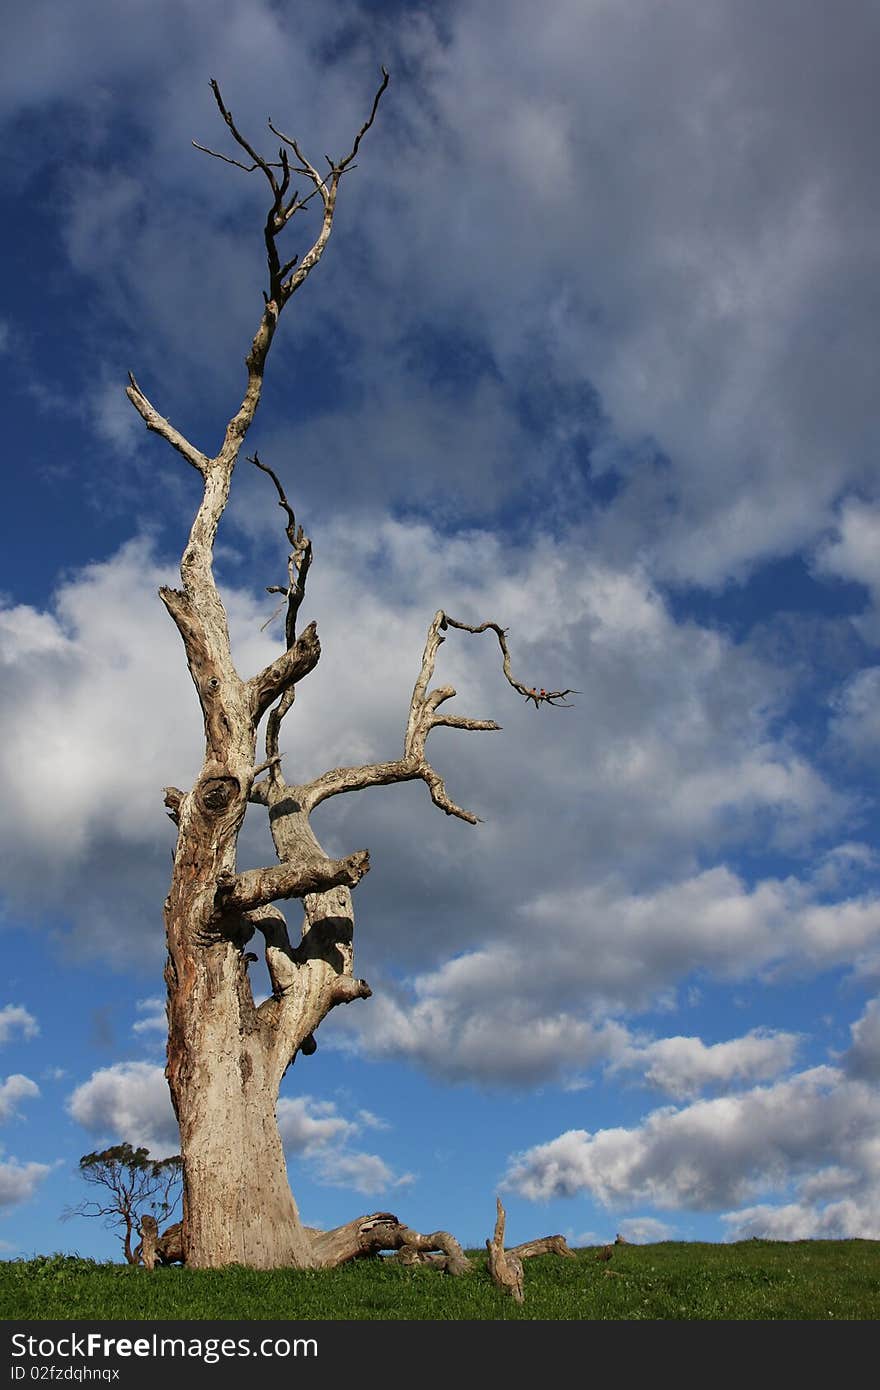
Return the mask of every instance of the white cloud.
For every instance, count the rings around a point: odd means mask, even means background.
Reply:
[[[277,1109],[278,1124],[282,1142],[287,1153],[313,1154],[315,1150],[332,1143],[339,1144],[356,1132],[357,1126],[338,1114],[334,1103],[315,1100],[307,1095],[293,1098],[283,1097],[279,1099]]]
[[[523,905],[505,922],[505,940],[491,941],[411,980],[409,987],[377,981],[370,1009],[336,1021],[350,1043],[353,1034],[372,1056],[411,1058],[444,1077],[519,1084],[571,1076],[600,1061],[645,1068],[647,1080],[682,1096],[703,1085],[763,1079],[789,1067],[797,1041],[790,1033],[755,1033],[708,1048],[697,1039],[669,1039],[637,1048],[628,1029],[608,1015],[656,1005],[681,977],[697,970],[717,980],[745,979],[756,971],[821,970],[839,963],[873,959],[880,944],[880,903],[869,896],[828,903],[818,899],[810,885],[797,880],[765,880],[750,888],[727,868],[716,868],[647,893],[629,894],[618,880],[568,892],[552,892]]]
[[[350,1188],[367,1195],[412,1182],[412,1175],[396,1175],[390,1166],[378,1155],[352,1150],[349,1145],[362,1128],[387,1128],[383,1121],[369,1112],[358,1112],[357,1120],[351,1121],[341,1117],[334,1102],[318,1101],[308,1095],[294,1098],[281,1097],[277,1107],[279,1130],[287,1155],[300,1155],[308,1161],[315,1181],[322,1185]]]
[[[21,1074],[15,1074],[8,1077],[4,1082],[0,1083],[0,1122],[4,1122],[18,1113],[18,1102],[24,1099],[30,1099],[41,1095],[38,1086],[29,1078]]]
[[[372,1195],[389,1189],[408,1186],[414,1181],[414,1175],[407,1173],[399,1176],[377,1155],[360,1152],[344,1152],[338,1153],[324,1153],[317,1155],[316,1172],[317,1180],[325,1185],[352,1189],[366,1195]]]
[[[24,1039],[31,1039],[39,1034],[39,1025],[33,1015],[23,1006],[9,1004],[0,1009],[0,1044],[8,1042],[17,1030]]]
[[[870,596],[871,606],[853,622],[868,642],[880,643],[880,505],[855,498],[848,498],[840,509],[835,533],[817,548],[816,564],[819,571],[864,585]]]
[[[880,666],[873,666],[859,671],[847,681],[833,701],[833,716],[830,723],[830,735],[862,763],[875,764],[880,758]]]
[[[94,390],[90,400],[92,422],[97,436],[118,452],[130,457],[141,440],[142,425],[116,380],[108,379]]]
[[[876,1090],[832,1067],[817,1067],[768,1087],[757,1087],[742,1095],[700,1101],[683,1108],[667,1107],[650,1113],[637,1129],[572,1130],[511,1159],[506,1182],[532,1201],[584,1193],[617,1210],[648,1203],[660,1208],[710,1210],[737,1205],[725,1218],[737,1232],[757,1220],[769,1232],[776,1220],[785,1225],[787,1203],[740,1209],[740,1204],[762,1194],[785,1193],[792,1184],[799,1189],[799,1206],[814,1235],[842,1220],[842,1200],[865,1238],[880,1236],[880,1103]],[[825,1179],[816,1186],[817,1171]]]
[[[577,477],[569,441],[590,434],[578,417],[589,388],[601,396],[605,450],[593,449],[592,467],[616,467],[625,487],[599,527],[603,545],[642,554],[668,576],[719,584],[760,559],[812,543],[831,520],[840,495],[870,486],[877,441],[872,364],[876,360],[873,6],[856,2],[832,33],[819,12],[796,15],[752,0],[715,0],[695,24],[690,0],[585,5],[561,0],[538,34],[527,0],[452,7],[439,21],[424,11],[382,17],[351,4],[299,16],[289,28],[274,8],[257,0],[171,6],[130,4],[124,34],[116,34],[108,0],[90,0],[73,24],[36,0],[15,21],[7,46],[1,110],[30,131],[36,161],[44,133],[35,111],[75,114],[77,166],[70,171],[66,221],[69,257],[94,282],[92,300],[127,324],[143,324],[143,350],[167,379],[169,393],[188,391],[192,362],[237,364],[252,325],[259,223],[253,223],[253,182],[214,161],[193,156],[191,136],[210,142],[223,136],[204,80],[206,70],[229,74],[224,90],[244,127],[262,132],[267,112],[293,124],[309,150],[346,148],[372,91],[380,58],[392,67],[392,88],[364,152],[364,166],[344,189],[333,255],[301,326],[305,340],[344,338],[346,374],[371,398],[390,376],[410,378],[388,389],[358,434],[359,489],[403,492],[424,484],[395,440],[413,435],[412,394],[436,399],[431,353],[419,362],[416,339],[428,323],[438,335],[467,341],[479,366],[452,388],[442,427],[464,442],[471,478],[490,487],[507,439],[520,435],[507,487],[516,474],[568,500]],[[473,408],[502,381],[511,396],[548,381],[547,399],[578,404],[544,410],[548,428],[529,447],[507,412]],[[107,92],[126,91],[139,159],[123,173],[106,158],[114,111]],[[299,454],[305,471],[324,460],[337,405]],[[513,200],[542,211],[539,242],[529,219],[509,215]],[[458,429],[460,406],[484,432],[481,449]],[[433,450],[430,429],[415,430],[435,456],[456,470],[459,450]],[[241,251],[242,210],[252,226],[249,251]],[[658,468],[635,464],[660,450],[666,461]],[[390,452],[395,465],[383,478],[378,462]]]
[[[167,1032],[168,1026],[164,999],[157,997],[152,997],[137,1001],[136,1006],[138,1012],[143,1015],[132,1024],[132,1031],[137,1034],[157,1033],[164,1036]]]
[[[652,1217],[632,1217],[621,1221],[619,1233],[629,1242],[637,1244],[648,1244],[674,1239],[674,1228],[667,1223]]]
[[[875,1198],[867,1207],[864,1201],[845,1200],[829,1202],[823,1206],[796,1202],[777,1207],[758,1205],[723,1215],[722,1219],[727,1226],[729,1240],[743,1240],[754,1236],[765,1239],[789,1241],[819,1239],[834,1240],[857,1239],[876,1239],[880,1224],[880,1205]]]
[[[143,1062],[122,1062],[100,1069],[73,1091],[68,1100],[67,1109],[71,1116],[99,1141],[111,1143],[128,1142],[134,1147],[143,1146],[157,1159],[166,1157],[179,1151],[179,1135],[163,1067]]]
[[[87,1081],[76,1088],[68,1100],[68,1113],[101,1142],[125,1142],[146,1147],[153,1157],[164,1157],[179,1150],[179,1135],[162,1066],[141,1062],[124,1062],[96,1071]],[[352,1151],[349,1146],[364,1121],[352,1121],[339,1114],[334,1102],[316,1100],[310,1096],[280,1097],[277,1106],[278,1128],[286,1154],[307,1160],[317,1182],[325,1185],[350,1186],[363,1193],[373,1193],[411,1180],[408,1176],[398,1177],[378,1155]]]
[[[35,1162],[21,1163],[14,1158],[0,1162],[0,1207],[8,1207],[27,1201],[34,1195],[35,1191],[51,1170],[51,1166]]]
[[[880,1079],[880,998],[875,998],[869,1001],[862,1016],[851,1026],[852,1044],[848,1051],[843,1055],[842,1064],[849,1075],[868,1081]]]
[[[762,1029],[756,1029],[741,1037],[707,1046],[700,1038],[679,1036],[664,1038],[645,1045],[628,1048],[612,1064],[611,1071],[634,1071],[639,1073],[645,1084],[668,1094],[677,1100],[691,1098],[708,1088],[727,1088],[734,1083],[751,1084],[772,1079],[791,1068],[800,1040],[799,1035]]]
[[[382,893],[388,951],[418,949],[400,907],[438,853],[457,867],[441,879],[430,905],[450,952],[473,942],[466,905],[492,930],[508,932],[511,915],[537,882],[570,881],[575,863],[586,880],[602,881],[626,844],[629,873],[646,879],[691,863],[696,845],[738,844],[758,834],[791,849],[807,846],[848,812],[848,802],[771,730],[785,702],[780,677],[765,663],[717,633],[675,620],[647,576],[583,562],[580,544],[536,536],[513,557],[485,532],[450,539],[424,524],[393,522],[358,528],[343,520],[330,524],[308,590],[310,609],[319,615],[324,656],[301,690],[282,745],[295,738],[298,773],[306,777],[334,764],[392,755],[399,743],[424,635],[438,599],[463,619],[493,616],[509,625],[516,672],[541,684],[583,682],[583,652],[589,652],[589,689],[575,711],[530,711],[503,681],[495,639],[451,634],[440,655],[437,678],[456,682],[463,712],[500,717],[506,731],[491,738],[436,731],[431,752],[453,795],[494,822],[476,832],[440,821],[421,787],[384,789],[326,811],[341,849],[355,847],[368,830],[378,866],[395,863],[395,893],[385,870]],[[79,947],[121,958],[159,954],[160,936],[145,930],[166,890],[171,834],[160,803],[163,784],[187,785],[197,770],[201,741],[197,704],[175,632],[154,591],[171,576],[143,538],[65,580],[50,613],[7,607],[7,674],[0,705],[11,734],[0,754],[11,809],[0,820],[4,877],[10,893],[26,894],[30,911],[62,905],[75,922]],[[239,668],[252,673],[277,654],[276,637],[258,631],[272,607],[245,591],[223,588]],[[40,759],[49,760],[60,813],[55,875],[45,873]],[[244,853],[270,855],[259,811],[249,817]],[[34,741],[34,711],[61,702],[66,714]],[[520,748],[529,750],[529,797],[523,798]],[[122,925],[112,904],[124,893],[127,911]],[[361,893],[369,896],[381,878],[373,873]],[[371,662],[382,647],[381,679]]]

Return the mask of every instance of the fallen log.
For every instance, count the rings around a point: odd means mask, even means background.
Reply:
[[[329,1231],[306,1227],[311,1247],[310,1269],[331,1269],[353,1260],[383,1255],[406,1266],[426,1265],[454,1276],[465,1275],[474,1269],[473,1263],[452,1234],[442,1230],[423,1234],[406,1225],[392,1212],[377,1212],[362,1216]],[[503,1252],[503,1209],[502,1207],[501,1250],[506,1259],[518,1262],[536,1255],[551,1254],[574,1258],[562,1235],[555,1235],[524,1243],[508,1252]],[[152,1256],[155,1265],[185,1263],[183,1224],[177,1221],[156,1239]],[[145,1246],[142,1223],[141,1251]]]

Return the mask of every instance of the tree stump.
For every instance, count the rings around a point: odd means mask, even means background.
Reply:
[[[155,1217],[145,1214],[141,1219],[139,1230],[141,1238],[140,1256],[145,1268],[149,1271],[153,1271],[157,1260],[158,1230],[158,1224]]]

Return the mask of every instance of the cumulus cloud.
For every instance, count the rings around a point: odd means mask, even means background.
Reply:
[[[437,678],[455,681],[465,713],[500,716],[506,731],[490,737],[437,730],[431,753],[457,798],[494,822],[476,832],[441,821],[420,787],[382,789],[318,813],[330,830],[328,845],[349,851],[369,829],[375,865],[395,864],[394,892],[387,874],[372,874],[358,895],[383,917],[383,952],[430,952],[439,939],[452,952],[473,943],[468,906],[488,936],[504,931],[535,883],[605,878],[626,842],[632,876],[655,877],[692,862],[695,846],[745,843],[757,834],[793,851],[834,828],[850,805],[803,756],[772,732],[785,703],[784,688],[773,668],[727,637],[675,618],[647,575],[584,562],[579,543],[537,535],[513,556],[486,532],[451,539],[426,523],[390,521],[368,528],[332,523],[310,583],[310,600],[320,618],[324,657],[301,691],[285,737],[295,741],[299,772],[308,777],[332,765],[393,755],[399,744],[426,628],[439,599],[464,620],[493,616],[509,625],[516,670],[556,685],[583,679],[581,652],[589,651],[589,718],[527,709],[503,681],[491,641],[454,634],[442,649]],[[20,604],[4,609],[6,668],[0,706],[11,732],[0,759],[10,794],[1,843],[6,892],[26,896],[30,911],[62,906],[74,921],[77,947],[123,960],[161,951],[155,916],[167,886],[169,830],[160,806],[162,784],[186,785],[196,772],[201,743],[197,705],[173,627],[155,596],[155,587],[172,576],[144,537],[65,580],[47,612]],[[271,608],[241,587],[226,584],[224,592],[239,669],[256,671],[276,654],[276,639],[259,630]],[[45,871],[39,759],[52,774],[62,818],[52,874]],[[438,856],[449,865],[424,908],[439,930],[413,935],[403,906]],[[259,863],[272,853],[257,811],[248,818],[242,853]],[[66,714],[35,742],[31,726],[37,708],[63,701]],[[529,746],[528,796],[523,797],[522,762],[511,750]],[[381,679],[371,662],[382,647]],[[518,919],[523,941],[531,927]]]
[[[179,1150],[179,1135],[162,1066],[141,1062],[123,1062],[99,1070],[73,1091],[68,1101],[68,1113],[99,1142],[125,1142],[146,1147],[154,1158],[165,1157]],[[277,1106],[278,1127],[286,1154],[307,1160],[316,1181],[325,1185],[354,1186],[359,1192],[372,1193],[412,1180],[407,1176],[398,1177],[378,1155],[351,1150],[350,1143],[363,1127],[377,1127],[375,1118],[349,1120],[339,1113],[335,1104],[308,1096],[280,1097]]]
[[[631,1217],[620,1222],[620,1233],[627,1241],[637,1244],[648,1244],[668,1240],[674,1238],[674,1228],[667,1223],[652,1217]]]
[[[756,1028],[742,1037],[707,1046],[699,1037],[668,1037],[645,1045],[627,1048],[612,1064],[611,1071],[636,1071],[646,1084],[679,1100],[694,1097],[707,1088],[726,1089],[733,1083],[749,1084],[774,1078],[791,1067],[800,1041],[799,1035]]]
[[[870,604],[864,613],[853,620],[865,640],[875,644],[880,643],[880,542],[880,504],[853,498],[844,501],[837,518],[834,532],[819,545],[816,555],[816,564],[819,571],[863,585],[868,591]]]
[[[342,1152],[338,1153],[318,1153],[316,1167],[317,1180],[325,1185],[353,1189],[367,1196],[395,1188],[409,1186],[415,1179],[412,1173],[397,1174],[377,1155],[361,1152]]]
[[[0,1084],[0,1123],[18,1114],[18,1105],[21,1100],[37,1097],[40,1093],[38,1086],[27,1077],[21,1074],[13,1074]]]
[[[7,1160],[0,1160],[0,1208],[13,1206],[29,1200],[50,1171],[50,1165],[34,1162],[22,1163],[13,1157]]]
[[[21,1037],[28,1039],[35,1037],[39,1032],[39,1025],[33,1015],[23,1006],[9,1004],[0,1009],[0,1044],[7,1042],[18,1032]]]
[[[667,1039],[639,1048],[615,1014],[651,1007],[692,970],[727,981],[784,968],[823,970],[834,964],[874,959],[880,939],[880,903],[870,895],[827,904],[807,882],[767,879],[750,888],[727,868],[717,868],[648,893],[631,894],[616,880],[566,893],[549,893],[522,905],[506,924],[506,938],[460,954],[436,969],[413,976],[409,988],[395,981],[378,989],[369,1009],[336,1025],[373,1055],[412,1058],[445,1078],[528,1084],[539,1079],[561,1079],[601,1061],[640,1069],[648,1082],[683,1097],[704,1086],[768,1078],[790,1066],[798,1040],[793,1034],[755,1031],[741,1039],[706,1047],[698,1038]]]
[[[129,1142],[134,1147],[145,1146],[153,1158],[164,1158],[179,1151],[179,1132],[162,1066],[135,1061],[118,1063],[94,1072],[88,1080],[75,1088],[67,1102],[68,1113],[98,1141],[110,1143]]]
[[[351,1142],[362,1128],[385,1128],[384,1123],[369,1112],[359,1112],[355,1120],[349,1120],[340,1115],[334,1103],[303,1096],[294,1098],[281,1097],[277,1109],[279,1130],[286,1153],[307,1159],[315,1180],[322,1185],[350,1188],[364,1194],[373,1194],[413,1181],[411,1174],[396,1175],[390,1166],[378,1155],[351,1149]]]
[[[880,1079],[880,999],[875,998],[869,1001],[863,1014],[856,1022],[851,1025],[852,1043],[840,1062],[850,1076],[868,1081]]]
[[[136,1009],[141,1016],[132,1024],[132,1031],[136,1034],[158,1034],[163,1036],[167,1034],[168,1025],[164,999],[157,997],[152,997],[137,1001]]]
[[[763,1231],[784,1228],[792,1210],[789,1202],[743,1207],[743,1203],[765,1194],[787,1196],[792,1185],[799,1190],[797,1203],[803,1214],[803,1234],[855,1234],[841,1225],[849,1212],[862,1236],[876,1238],[880,1232],[880,1144],[880,1103],[875,1089],[833,1067],[816,1067],[768,1087],[757,1087],[742,1095],[699,1101],[683,1108],[667,1107],[650,1113],[637,1129],[572,1130],[512,1158],[506,1180],[509,1186],[532,1200],[588,1194],[615,1211],[648,1203],[663,1209],[713,1210],[736,1206],[725,1218],[736,1233],[764,1222]]]
[[[130,5],[125,32],[117,36],[107,0],[91,0],[73,25],[36,0],[9,30],[1,110],[41,158],[43,104],[75,114],[76,161],[66,194],[68,253],[104,316],[145,324],[144,345],[174,390],[188,391],[191,364],[238,360],[258,296],[259,250],[240,254],[242,210],[256,226],[254,183],[192,152],[189,139],[218,132],[203,71],[228,73],[227,99],[256,138],[268,113],[288,112],[307,148],[346,149],[384,57],[395,76],[382,119],[370,134],[369,164],[344,188],[335,259],[320,268],[324,290],[300,328],[307,343],[339,342],[346,373],[368,400],[389,376],[405,380],[383,393],[382,408],[358,414],[357,496],[401,500],[423,474],[392,441],[413,434],[408,403],[443,377],[424,330],[468,348],[468,366],[450,386],[446,428],[463,449],[436,450],[437,461],[468,453],[471,472],[490,487],[508,439],[519,443],[504,485],[544,483],[562,506],[583,493],[585,453],[595,474],[612,472],[622,487],[598,528],[605,553],[644,554],[668,578],[714,584],[815,540],[832,519],[836,498],[869,487],[877,437],[874,398],[876,244],[858,229],[876,225],[880,194],[873,172],[875,10],[860,1],[832,31],[819,13],[747,0],[712,0],[695,26],[690,0],[589,5],[561,0],[539,34],[526,0],[382,15],[353,3],[298,18],[295,29],[268,3]],[[477,409],[501,380],[512,398],[527,398],[536,378],[549,384],[529,446],[508,409]],[[138,166],[122,170],[108,155],[113,127],[107,91],[128,94],[127,119],[137,131]],[[336,399],[298,457],[308,472],[322,462],[339,408]],[[460,407],[485,433],[479,450],[455,426]],[[540,211],[539,244],[531,220],[509,216],[512,198]],[[191,215],[191,235],[179,236],[181,200]],[[585,427],[583,402],[599,401]]]
[[[880,667],[872,666],[859,671],[848,680],[833,700],[829,733],[834,740],[863,764],[875,764],[880,758]]]
[[[343,1142],[356,1132],[357,1126],[339,1115],[334,1103],[317,1101],[307,1095],[294,1098],[280,1098],[277,1108],[279,1130],[285,1150],[289,1153],[313,1154],[316,1149],[325,1147],[329,1144]]]

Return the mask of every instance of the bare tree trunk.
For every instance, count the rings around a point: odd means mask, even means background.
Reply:
[[[184,1221],[187,1265],[199,1267],[237,1263],[260,1269],[310,1265],[310,1249],[291,1191],[276,1119],[277,1080],[267,1073],[264,1047],[258,1030],[243,1031],[235,994],[216,1000],[211,1027],[189,1042],[186,1083],[178,1083],[182,1149],[186,1156]],[[230,972],[244,972],[240,953],[230,949],[224,963]]]

